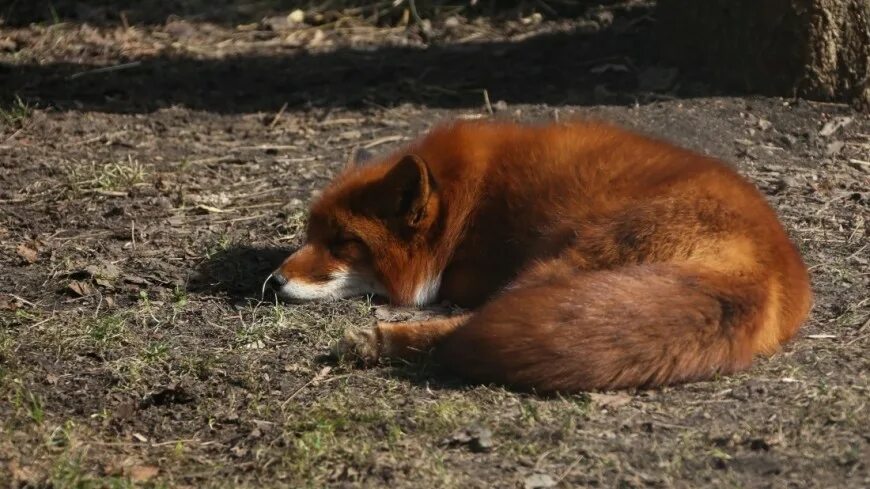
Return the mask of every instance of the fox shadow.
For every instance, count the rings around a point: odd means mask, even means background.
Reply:
[[[216,295],[224,295],[236,301],[251,300],[260,300],[265,279],[273,271],[295,250],[290,247],[264,247],[244,245],[235,245],[213,254],[198,265],[195,276],[188,283],[188,291]]]

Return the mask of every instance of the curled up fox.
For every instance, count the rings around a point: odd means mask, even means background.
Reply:
[[[437,126],[422,138],[385,157],[352,163],[322,192],[310,209],[306,243],[272,274],[268,283],[284,299],[311,300],[370,294],[385,296],[394,304],[419,306],[444,300],[468,309],[468,314],[423,322],[378,323],[369,331],[348,333],[335,349],[368,365],[382,358],[412,360],[428,354],[444,369],[474,382],[494,383],[541,393],[657,386],[704,379],[748,368],[755,355],[768,355],[793,336],[807,315],[811,300],[807,269],[770,206],[754,186],[719,160],[605,124],[586,122],[534,125],[487,121],[460,121]]]

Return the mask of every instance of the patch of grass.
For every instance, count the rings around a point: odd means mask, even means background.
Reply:
[[[26,396],[23,403],[31,420],[35,423],[41,425],[45,418],[45,412],[41,398],[33,392],[27,391]]]
[[[173,290],[172,297],[172,301],[175,308],[179,310],[183,309],[187,305],[189,301],[188,295],[186,290],[183,287],[177,286]]]
[[[134,483],[127,478],[115,477],[110,476],[106,477],[97,476],[85,467],[83,458],[79,456],[67,455],[58,459],[53,466],[50,480],[52,488],[87,489],[107,488],[110,489],[124,489],[136,487]]]
[[[398,426],[396,413],[387,405],[349,406],[344,392],[339,392],[312,406],[293,410],[287,414],[283,431],[288,439],[289,450],[285,462],[296,477],[306,481],[323,477],[334,465],[331,461],[341,461],[350,466],[365,467],[373,453],[393,450],[404,436],[404,431]]]
[[[85,331],[87,336],[91,342],[100,347],[105,347],[114,343],[118,342],[124,338],[127,331],[126,318],[123,314],[114,314],[112,315],[104,316],[91,320],[87,325]]]
[[[49,435],[47,442],[51,447],[65,447],[70,445],[73,431],[75,427],[74,421],[70,419],[66,421],[63,425],[56,426]]]
[[[0,107],[0,121],[5,126],[16,128],[21,127],[26,120],[33,114],[33,107],[16,95],[15,98],[9,106],[5,107]]]
[[[10,364],[13,358],[13,352],[15,341],[11,333],[8,332],[3,329],[0,329],[0,381],[3,381],[6,377],[9,371]]]
[[[169,350],[168,344],[161,342],[156,342],[150,344],[142,350],[141,357],[146,362],[154,362],[163,360],[168,356]]]
[[[37,425],[41,425],[45,419],[45,412],[42,398],[36,393],[25,387],[20,379],[14,379],[12,384],[14,391],[11,401],[19,415],[23,412],[28,419]]]
[[[459,428],[472,422],[480,416],[482,406],[467,397],[457,394],[440,399],[432,403],[424,403],[417,407],[413,417],[419,428],[435,436],[445,436]]]
[[[52,25],[58,25],[63,22],[57,10],[52,2],[49,2],[48,6],[51,17]]]
[[[268,343],[274,334],[290,331],[301,331],[305,333],[305,340],[311,344],[323,346],[339,339],[346,329],[360,326],[366,319],[371,309],[370,301],[361,302],[356,300],[337,300],[320,303],[298,306],[279,304],[271,304],[264,307],[262,303],[253,305],[249,310],[243,311],[236,334],[236,345],[241,346],[262,347],[256,343],[260,341]]]
[[[142,382],[145,375],[143,372],[147,369],[147,362],[142,358],[134,356],[124,356],[108,363],[107,368],[115,378],[117,382],[117,387],[123,390],[133,388]]]
[[[223,252],[226,252],[231,246],[233,244],[231,235],[225,234],[221,234],[218,239],[206,247],[204,257],[207,261],[211,259]]]
[[[67,172],[67,181],[74,193],[83,193],[97,191],[109,192],[126,190],[145,181],[147,174],[146,167],[136,159],[129,155],[126,159],[117,162],[101,164],[93,163],[89,165],[71,167]]]
[[[176,366],[181,374],[188,374],[200,380],[205,380],[211,375],[213,370],[221,366],[220,360],[215,356],[211,354],[200,352],[192,352],[176,360]]]
[[[289,212],[283,223],[281,223],[277,230],[281,237],[282,241],[295,241],[304,233],[307,221],[307,210],[300,210],[302,209]]]

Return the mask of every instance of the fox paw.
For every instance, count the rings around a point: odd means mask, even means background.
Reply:
[[[341,361],[349,361],[358,363],[365,367],[373,366],[378,362],[380,355],[378,343],[377,334],[373,328],[366,330],[353,330],[347,331],[342,339],[332,347],[332,354]]]

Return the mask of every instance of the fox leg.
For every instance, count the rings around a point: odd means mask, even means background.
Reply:
[[[412,322],[378,322],[373,328],[363,331],[349,331],[333,348],[334,355],[340,358],[355,359],[367,366],[375,364],[380,358],[387,358],[412,361],[428,353],[443,338],[447,336],[470,319],[471,312],[447,318]]]

